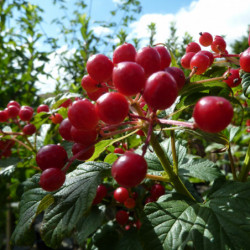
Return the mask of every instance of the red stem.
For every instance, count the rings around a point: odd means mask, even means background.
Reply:
[[[220,54],[218,55],[214,55],[214,58],[229,57],[240,57],[240,55],[238,54]]]

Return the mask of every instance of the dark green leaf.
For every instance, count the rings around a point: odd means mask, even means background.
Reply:
[[[247,73],[243,71],[240,71],[240,75],[242,79],[242,83],[241,81],[243,91],[245,96],[248,98],[249,98],[250,94],[250,73]]]

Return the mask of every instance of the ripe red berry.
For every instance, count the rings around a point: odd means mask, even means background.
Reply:
[[[206,47],[211,45],[213,41],[213,38],[211,34],[207,32],[201,32],[199,33],[200,35],[199,41],[201,45]]]
[[[7,110],[9,118],[16,118],[18,116],[20,108],[16,107],[18,106],[11,105],[9,106],[8,106]]]
[[[36,161],[38,166],[43,170],[50,168],[63,168],[68,159],[67,153],[63,147],[58,145],[50,144],[49,145],[43,146],[38,152],[36,156]]]
[[[84,100],[80,100],[73,102],[72,106],[69,107],[68,112],[68,117],[72,125],[79,129],[86,130],[90,130],[95,129],[99,119],[98,118],[96,110],[94,105],[87,99],[82,99]]]
[[[71,135],[71,139],[75,142],[80,143],[85,145],[89,145],[95,142],[97,135],[97,131],[95,130],[80,130],[76,128],[73,126],[72,125],[70,131]]]
[[[12,101],[14,100],[10,101],[7,105],[7,109],[9,106],[15,106],[19,108],[20,110],[21,105],[16,101]]]
[[[212,53],[208,51],[204,50],[200,51],[195,55],[203,54],[209,57],[210,61],[209,67],[213,64],[214,60],[214,57]]]
[[[120,154],[124,154],[124,150],[121,148],[115,148],[114,151],[114,153]]]
[[[145,177],[146,176],[147,168],[147,163],[143,157],[135,153],[127,151],[126,153],[121,156],[113,163],[111,171],[113,177],[117,182],[120,186],[127,188],[133,187],[139,185]]]
[[[127,189],[123,187],[118,187],[114,192],[114,199],[117,201],[121,203],[124,203],[129,197],[129,193]]]
[[[182,67],[186,69],[190,69],[190,62],[192,58],[195,54],[194,52],[189,52],[185,54],[181,59],[181,63]]]
[[[161,67],[161,60],[160,55],[157,50],[153,48],[148,46],[148,47],[141,48],[137,53],[136,55],[135,62],[142,66],[145,72],[146,78],[155,72],[159,71]]]
[[[118,223],[122,225],[124,225],[128,222],[129,216],[128,212],[127,212],[123,210],[118,210],[120,211],[117,211],[116,215],[116,219],[117,223]]]
[[[228,79],[222,80],[227,83],[228,86],[232,88],[237,86],[241,83],[241,79],[239,75],[239,69],[229,69],[231,70],[227,70],[223,75],[224,76],[230,75],[226,78]]]
[[[51,114],[50,120],[51,118],[52,123],[56,124],[60,124],[63,120],[63,118],[61,114],[57,113],[56,113],[52,115]]]
[[[0,122],[4,122],[8,120],[9,117],[8,112],[7,110],[4,110],[0,111]]]
[[[88,91],[87,94],[89,98],[90,99],[94,101],[96,101],[99,97],[108,92],[108,87],[104,85],[100,87],[97,87],[99,88],[95,91],[90,93]]]
[[[49,168],[42,172],[42,173],[40,177],[40,181],[39,183],[41,187],[45,190],[50,192],[55,191],[61,187],[65,181],[66,175],[65,177],[65,173],[60,169],[56,168]]]
[[[224,39],[225,38],[223,38],[220,36],[215,36],[214,40],[211,45],[211,49],[215,52],[217,53],[224,52],[226,48],[226,43]]]
[[[121,94],[117,92],[108,92],[110,93],[106,93],[100,97],[99,98],[96,103],[96,107],[97,113],[101,120],[108,124],[117,124],[122,122],[128,114],[129,109],[129,105],[127,99]]]
[[[193,115],[195,122],[200,129],[206,132],[215,133],[219,132],[226,128],[228,126],[232,119],[233,115],[233,109],[229,101],[222,97],[211,96],[207,96],[200,99],[196,104],[194,108]]]
[[[169,108],[174,102],[176,99],[178,94],[176,81],[175,80],[169,73],[162,71],[160,71],[153,74],[147,79],[144,90],[143,97],[146,102],[152,109],[157,110],[161,110]]]
[[[145,78],[144,69],[138,64],[134,62],[120,62],[115,68],[114,66],[113,75],[113,81],[114,85],[120,93],[126,96],[130,96],[135,95],[141,91],[144,87],[145,83]]]
[[[199,44],[195,42],[192,42],[188,44],[186,48],[186,53],[192,52],[196,53],[200,51],[201,49],[200,45]]]
[[[72,125],[71,124],[68,118],[64,119],[60,124],[59,128],[59,132],[63,139],[70,141],[72,141],[71,130]]]
[[[82,144],[78,143],[74,143],[72,147],[72,151],[73,155],[75,155],[79,153],[81,154],[76,158],[79,160],[84,161],[90,158],[93,154],[95,150],[95,146],[94,145],[92,146]],[[83,151],[82,152],[82,153],[79,152]]]
[[[154,197],[150,196],[146,198],[145,203],[145,204],[153,202],[157,201],[156,200]]]
[[[250,48],[249,48],[243,52],[240,57],[240,65],[242,69],[243,71],[244,69],[244,71],[249,73],[250,71]]]
[[[160,68],[160,70],[164,70],[166,68],[170,66],[171,62],[171,56],[169,52],[166,48],[165,46],[155,46],[154,49],[159,53],[161,61]]]
[[[38,106],[37,111],[37,113],[44,112],[49,112],[49,106],[44,104],[40,104],[42,105]]]
[[[135,207],[136,203],[136,202],[133,198],[129,198],[124,201],[124,206],[129,209],[133,209]]]
[[[185,75],[183,71],[179,68],[175,67],[166,67],[164,71],[168,73],[175,79],[177,86],[178,91],[182,89],[182,88],[185,84]]]
[[[36,128],[34,124],[28,124],[24,126],[22,130],[25,135],[31,135],[35,133],[36,132]]]
[[[91,75],[87,75],[83,76],[83,77],[81,81],[81,85],[84,90],[89,93],[91,93],[97,90],[98,90],[98,86],[99,82],[97,81],[96,81],[89,76]]]
[[[100,203],[106,195],[107,193],[107,189],[105,185],[102,184],[98,186],[97,189],[96,195],[92,203],[94,205],[96,205]]]
[[[163,185],[159,184],[155,184],[151,187],[150,194],[151,192],[151,197],[155,198],[156,200],[161,196],[165,194],[165,187]]]
[[[210,61],[209,57],[204,54],[198,54],[197,52],[197,54],[193,56],[190,62],[190,68],[193,69],[195,68],[196,70],[195,74],[198,75],[199,75],[205,72],[209,66],[210,65]]]
[[[33,113],[33,109],[31,107],[27,106],[22,106],[19,111],[19,116],[22,121],[30,121],[32,119]]]
[[[59,107],[62,107],[67,108],[72,104],[72,100],[70,99],[68,99],[62,103]]]
[[[111,79],[112,75],[113,68],[113,64],[111,60],[106,56],[102,54],[95,54],[97,55],[92,55],[88,60],[86,65],[88,74],[96,81],[99,82],[105,82]]]
[[[136,51],[135,47],[131,44],[129,43],[125,43],[119,46],[114,50],[113,57],[113,63],[116,64],[121,63],[119,62],[129,61],[133,62],[135,61]]]

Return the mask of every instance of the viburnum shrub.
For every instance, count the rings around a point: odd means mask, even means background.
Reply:
[[[30,106],[22,106],[15,101],[10,101],[6,108],[0,111],[0,156],[2,162],[7,162],[12,154],[19,160],[14,164],[12,160],[2,175],[14,167],[13,173],[18,170],[19,162],[26,160],[25,168],[30,167],[34,175],[22,184],[19,220],[12,236],[12,243],[19,245],[32,244],[34,237],[32,229],[36,217],[41,213],[42,221],[39,229],[41,237],[47,246],[58,249],[66,238],[84,249],[248,249],[250,244],[250,184],[248,177],[250,170],[249,123],[248,101],[250,90],[249,49],[241,54],[229,54],[226,50],[226,41],[220,36],[213,36],[207,32],[201,32],[199,42],[191,42],[187,47],[179,66],[167,47],[163,44],[136,49],[131,43],[125,43],[115,48],[112,59],[103,54],[91,55],[86,64],[87,72],[79,83],[83,90],[82,94],[64,93],[48,99],[34,111]],[[245,151],[237,152],[237,142]]]

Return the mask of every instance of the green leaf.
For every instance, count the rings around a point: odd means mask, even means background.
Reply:
[[[32,233],[32,229],[31,227],[33,223],[37,213],[37,210],[40,204],[42,199],[44,198],[47,193],[41,189],[38,183],[40,178],[40,175],[36,175],[29,179],[24,183],[24,188],[25,192],[22,196],[20,204],[20,215],[18,223],[12,235],[12,239],[11,240],[17,245],[29,245],[33,243],[34,241],[34,233]]]
[[[89,210],[91,208],[92,202],[96,194],[97,186],[101,183],[102,179],[110,174],[110,165],[108,164],[97,162],[89,162],[78,165],[76,169],[67,175],[65,183],[61,189],[54,193],[55,202],[46,210],[41,230],[43,239],[49,247],[57,247],[64,238],[71,235],[72,231],[75,229],[78,222]]]
[[[41,201],[37,209],[36,214],[37,215],[44,211],[46,209],[51,205],[54,203],[54,196],[53,198],[52,194],[47,194]]]
[[[242,78],[242,82],[241,82],[244,95],[248,98],[249,98],[250,94],[250,73],[244,72],[242,69],[240,72],[240,77]]]
[[[150,203],[145,206],[145,215],[141,230],[141,236],[145,244],[144,249],[163,249],[165,250],[184,249],[188,242],[193,242],[193,249],[214,249],[218,250],[231,249],[235,250],[240,249],[248,249],[250,244],[250,239],[249,235],[250,229],[250,199],[249,195],[250,189],[250,183],[245,183],[227,182],[219,189],[210,195],[206,203],[202,204],[196,203],[182,196],[175,194],[167,196],[166,201],[157,203]]]
[[[105,157],[104,162],[111,164],[113,164],[118,158],[118,156],[116,154],[112,153],[109,154]]]
[[[80,246],[84,246],[85,241],[87,237],[88,237],[98,229],[102,224],[105,218],[105,214],[103,210],[99,209],[98,207],[94,207],[87,215],[80,219],[77,225],[77,233],[76,237],[77,241]]]

